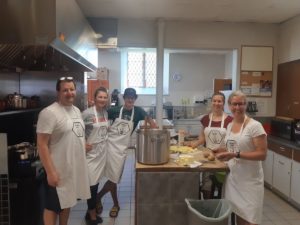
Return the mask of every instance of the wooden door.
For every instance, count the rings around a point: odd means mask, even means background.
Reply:
[[[232,79],[214,79],[214,93],[217,93],[222,90],[231,90],[232,88]]]

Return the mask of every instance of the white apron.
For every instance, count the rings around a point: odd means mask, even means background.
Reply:
[[[260,224],[261,222],[262,216],[264,192],[263,179],[263,173],[261,163],[261,161],[253,161],[234,158],[228,161],[228,165],[230,169],[230,172],[226,180],[225,185],[225,198],[229,200],[232,203],[233,211],[236,214],[247,221],[256,224]],[[247,137],[243,134],[246,117],[239,133],[232,133],[230,128],[226,137],[226,144],[228,151],[233,152],[242,151],[249,151],[253,150],[254,146],[249,139],[253,139],[251,137]]]
[[[89,174],[90,186],[96,185],[99,181],[103,175],[105,167],[106,161],[106,142],[108,135],[108,122],[104,115],[103,114],[103,118],[106,120],[102,122],[99,122],[98,116],[97,114],[96,107],[93,107],[96,121],[93,125],[93,128],[87,140],[87,143],[92,145],[92,149],[86,153],[86,157],[88,166]]]
[[[226,128],[224,128],[225,118],[225,113],[223,113],[222,117],[221,126],[219,127],[211,127],[212,121],[212,113],[210,113],[209,116],[209,122],[208,126],[204,128],[204,133],[205,137],[206,147],[212,150],[216,149],[222,146],[225,146],[225,139],[224,141],[226,134]],[[205,191],[211,191],[212,179],[209,177],[215,173],[209,172],[202,172],[201,175],[202,186],[201,189]]]
[[[65,131],[62,137],[58,143],[51,145],[51,156],[57,171],[59,172],[60,182],[56,188],[59,199],[60,205],[62,209],[67,208],[73,207],[77,203],[77,199],[90,199],[90,192],[86,159],[85,152],[84,127],[84,124],[80,114],[80,112],[76,112],[76,110],[73,106],[68,109],[62,107],[63,114],[64,112],[66,116],[65,125]]]
[[[111,181],[115,183],[119,183],[123,170],[125,162],[126,156],[126,150],[129,143],[131,134],[133,130],[134,107],[132,110],[131,120],[130,121],[122,119],[123,106],[120,111],[119,118],[115,119],[108,132],[107,149],[107,158],[105,172],[105,176]]]
[[[225,141],[224,141],[226,134],[226,128],[224,128],[225,118],[225,114],[224,112],[222,116],[221,127],[211,127],[212,119],[212,112],[209,116],[209,126],[204,129],[204,133],[205,137],[206,147],[213,150],[218,148],[222,146],[223,144],[225,147]]]

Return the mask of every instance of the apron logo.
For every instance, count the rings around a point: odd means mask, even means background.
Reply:
[[[84,129],[81,123],[79,122],[73,122],[73,126],[72,130],[75,134],[77,137],[83,137],[84,135]]]
[[[105,126],[101,126],[98,131],[98,133],[99,137],[103,139],[104,138],[107,136],[107,127]]]
[[[227,140],[226,145],[227,150],[230,152],[238,152],[238,144],[236,140]]]
[[[220,132],[215,130],[213,130],[209,132],[208,136],[211,142],[215,144],[221,144],[221,142],[223,139],[223,138]]]
[[[129,131],[130,133],[130,129],[129,124],[125,123],[121,123],[117,125],[118,133],[121,135],[126,135]]]

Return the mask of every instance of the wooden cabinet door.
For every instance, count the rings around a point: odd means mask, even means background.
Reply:
[[[267,152],[267,156],[265,161],[263,161],[264,180],[267,183],[272,186],[273,184],[273,159],[274,155],[273,151],[269,150]]]
[[[274,174],[273,179],[273,187],[275,188],[283,194],[288,197],[290,196],[290,186],[291,172],[291,168],[292,160],[284,156],[278,154],[274,152],[274,156],[273,173]]]
[[[300,188],[299,190],[300,182],[300,163],[295,161],[293,161],[292,168],[291,185],[291,198],[299,204],[300,204]]]
[[[285,65],[279,65],[278,67],[277,86],[277,90],[276,109],[276,115],[279,116],[283,116],[290,117],[289,114],[290,103],[289,102],[291,98],[291,94],[289,84],[290,86],[290,81],[291,68]]]
[[[276,113],[277,116],[284,116],[292,118],[299,119],[300,117],[300,100],[299,93],[300,85],[299,87],[300,79],[300,60],[295,61],[281,64],[278,66],[277,87]]]

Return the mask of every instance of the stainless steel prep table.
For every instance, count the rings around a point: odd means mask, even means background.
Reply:
[[[216,172],[219,171],[228,171],[228,168],[226,164],[217,160],[213,163],[206,163],[201,166],[196,168],[192,168],[176,164],[172,158],[167,164],[159,165],[144,165],[136,162],[136,180],[135,225],[151,225],[155,224],[166,225],[178,225],[187,224],[187,208],[184,199],[186,198],[199,199],[200,173],[206,171]],[[198,159],[204,156],[200,155]]]

